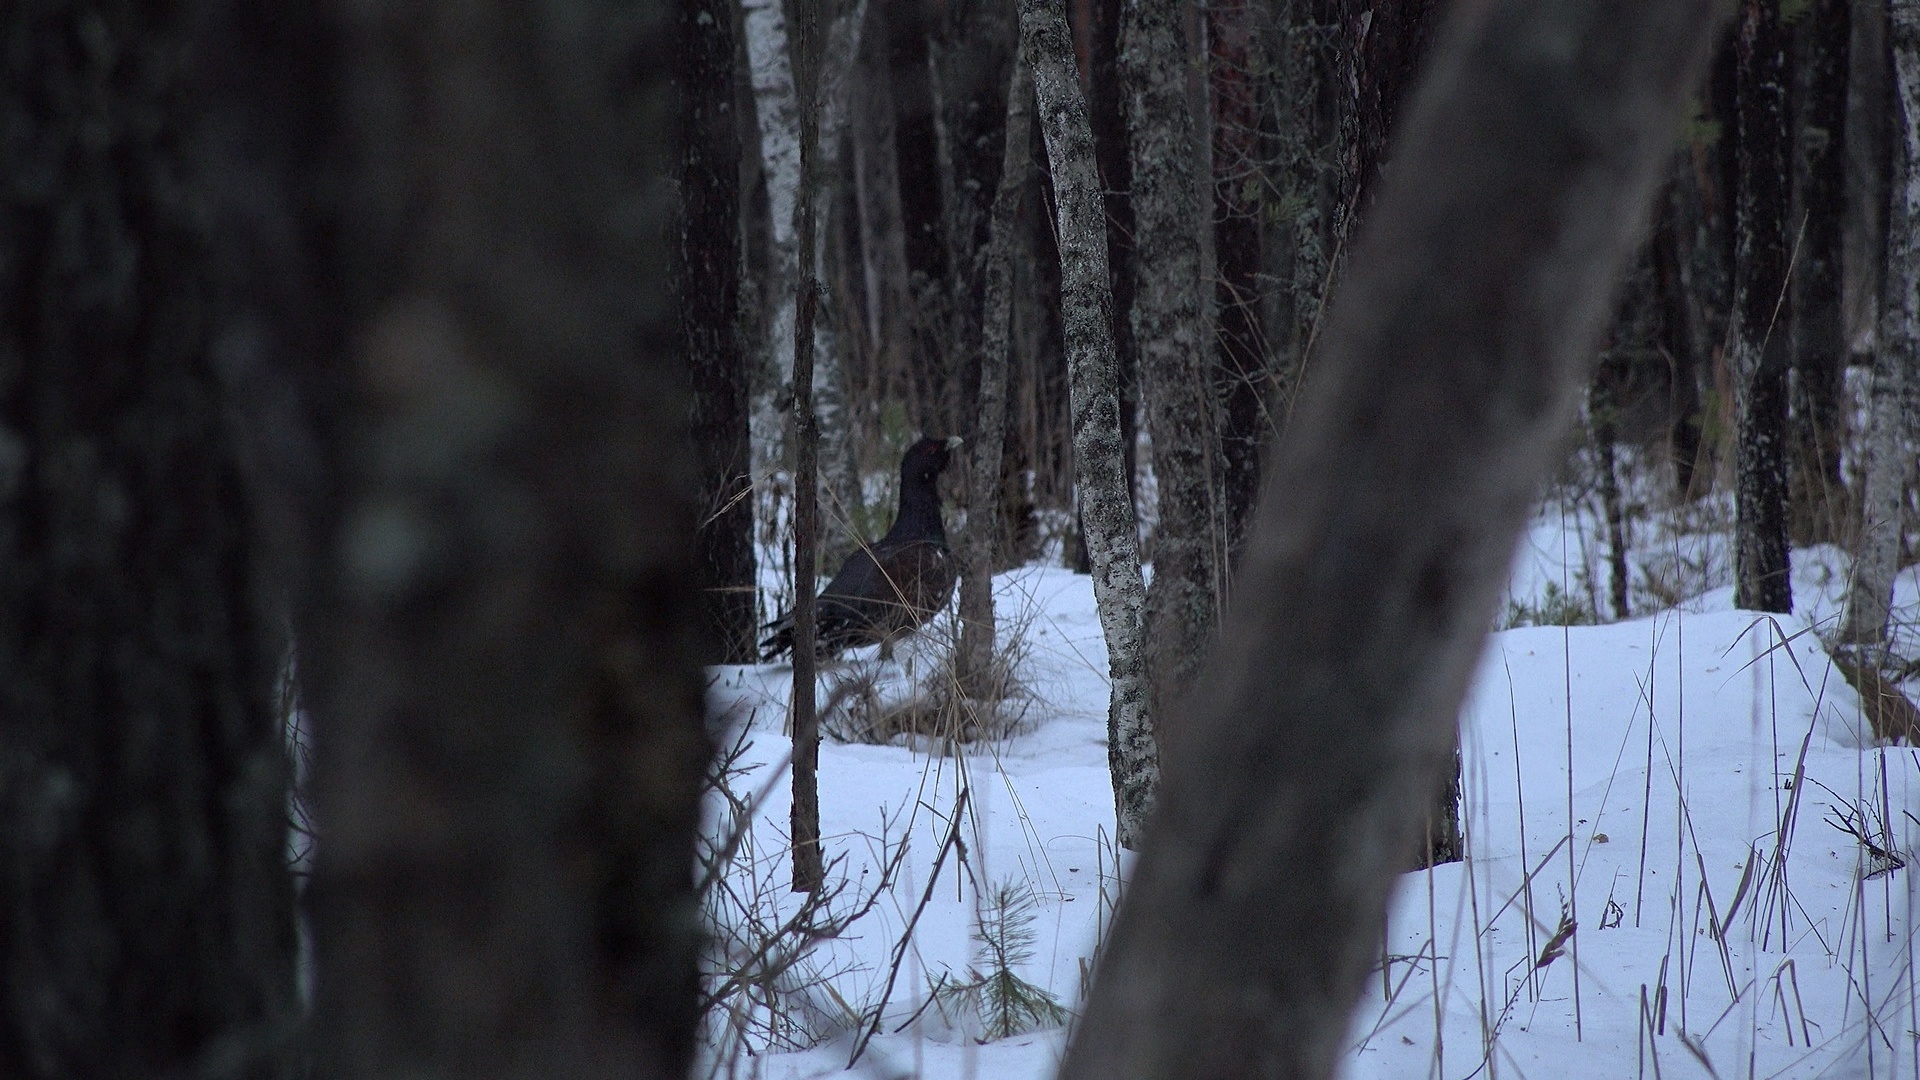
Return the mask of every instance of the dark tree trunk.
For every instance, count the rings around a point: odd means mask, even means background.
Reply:
[[[1365,975],[1378,956],[1388,893],[1451,762],[1455,723],[1524,523],[1564,432],[1581,375],[1609,309],[1608,293],[1640,236],[1686,95],[1696,86],[1717,5],[1710,0],[1498,0],[1458,6],[1399,144],[1405,173],[1389,173],[1327,330],[1325,353],[1279,452],[1234,605],[1169,769],[1146,849],[1136,867],[1061,1074],[1071,1080],[1239,1076],[1331,1076]]]
[[[213,1059],[245,1078],[293,1077],[292,1040],[300,1025],[286,807],[290,772],[274,680],[286,643],[226,395],[217,335],[221,297],[191,175],[200,60],[189,36],[205,6],[33,0],[0,15],[0,177],[0,426],[0,861],[0,1075],[19,1080],[197,1075]]]
[[[1706,209],[1694,168],[1694,147],[1691,141],[1676,153],[1665,193],[1656,205],[1656,220],[1650,250],[1660,316],[1659,345],[1668,368],[1669,390],[1666,450],[1673,467],[1674,494],[1682,500],[1692,497],[1701,456],[1705,418],[1700,382],[1701,373],[1707,369],[1711,350],[1700,325],[1702,307],[1692,288],[1696,279],[1691,259],[1703,229]]]
[[[819,431],[813,404],[815,322],[819,304],[816,260],[802,258],[796,283],[793,353],[792,409],[795,499],[794,517],[795,541],[791,710],[789,724],[793,742],[790,831],[793,891],[816,892],[825,885],[819,814],[817,767],[820,733],[815,699],[816,655],[815,591],[819,560],[820,517],[817,498]],[[797,103],[800,151],[795,223],[799,251],[812,253],[815,245],[819,147],[821,30],[818,0],[799,0],[789,5],[788,34]]]
[[[906,227],[900,179],[900,152],[890,56],[890,4],[885,0],[868,0],[869,23],[863,36],[852,104],[852,169],[859,224],[861,280],[870,366],[874,374],[861,408],[870,411],[882,400],[906,400],[911,389],[909,367],[911,355]]]
[[[264,263],[232,343],[315,379],[320,442],[338,470],[311,505],[319,555],[296,625],[315,742],[314,798],[320,838],[310,891],[317,976],[312,1044],[328,1077],[681,1077],[693,1053],[699,936],[689,864],[706,756],[694,552],[697,473],[689,446],[689,400],[670,282],[676,247],[671,181],[681,166],[673,6],[609,0],[559,10],[488,0],[382,6],[252,1],[221,51],[221,76],[243,83],[215,135],[227,140],[235,247]]]
[[[1018,56],[1010,78],[1004,148],[1005,162],[992,206],[983,278],[982,348],[975,438],[971,448],[966,528],[962,540],[959,609],[961,628],[956,678],[963,693],[975,699],[992,698],[1005,688],[994,680],[995,615],[992,594],[992,579],[999,528],[1003,458],[1006,433],[1013,255],[1021,200],[1031,175],[1033,88],[1031,68]]]
[[[1735,571],[1737,607],[1783,613],[1792,611],[1787,512],[1788,399],[1792,349],[1785,317],[1789,238],[1787,225],[1789,169],[1786,34],[1772,0],[1745,0],[1738,33],[1738,75],[1739,181],[1736,216],[1735,301],[1731,365],[1741,385],[1737,456]]]
[[[945,246],[944,308],[931,344],[939,351],[944,366],[939,409],[923,421],[924,430],[941,433],[971,433],[974,428],[972,406],[977,397],[983,252],[992,196],[997,187],[1006,104],[1004,96],[1015,32],[1010,23],[1012,3],[960,5],[947,9],[941,27],[929,44],[928,79],[938,152],[937,175],[941,204],[939,231]]]
[[[1344,5],[1343,17],[1346,31],[1352,36],[1350,87],[1352,98],[1344,144],[1357,197],[1355,203],[1362,217],[1375,197],[1378,182],[1387,165],[1390,142],[1402,100],[1412,88],[1434,27],[1439,0],[1336,0]]]
[[[1220,449],[1220,499],[1226,531],[1227,567],[1237,564],[1260,487],[1261,456],[1274,430],[1261,319],[1260,286],[1262,226],[1258,178],[1262,164],[1260,103],[1258,94],[1255,10],[1250,0],[1225,0],[1205,6],[1211,110],[1214,279],[1216,320],[1211,379]]]
[[[1324,10],[1332,0],[1279,0],[1272,15],[1263,20],[1261,47],[1266,57],[1264,91],[1268,99],[1269,163],[1266,172],[1274,186],[1269,211],[1263,214],[1262,256],[1270,279],[1263,291],[1263,320],[1272,385],[1273,416],[1278,435],[1283,435],[1315,337],[1341,239],[1338,229],[1347,201],[1345,164],[1337,149],[1341,111],[1348,92],[1342,78],[1347,55]]]
[[[1793,393],[1790,492],[1790,534],[1803,544],[1835,540],[1848,513],[1839,459],[1843,440],[1842,379],[1848,356],[1842,305],[1843,231],[1846,183],[1845,132],[1849,35],[1849,0],[1819,0],[1795,22],[1792,31],[1795,146],[1793,180],[1797,255],[1791,275]]]
[[[678,303],[693,391],[693,437],[700,461],[702,515],[695,559],[715,662],[750,663],[757,659],[755,633],[757,629],[749,435],[750,397],[747,362],[739,337],[740,250],[739,137],[734,109],[734,5],[715,0],[680,0],[680,78],[681,98],[688,103],[686,150],[680,185],[682,211]]]
[[[1614,619],[1626,619],[1630,616],[1629,577],[1624,510],[1616,460],[1618,440],[1617,404],[1604,382],[1596,381],[1589,392],[1589,413],[1593,443],[1597,453],[1600,490],[1608,542],[1609,572],[1609,594]]]
[[[1893,107],[1887,33],[1888,0],[1849,0],[1849,35],[1845,132],[1846,178],[1843,297],[1849,354],[1872,352],[1885,263],[1889,159],[1889,116]]]

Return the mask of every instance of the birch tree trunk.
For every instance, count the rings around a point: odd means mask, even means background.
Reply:
[[[1021,40],[1034,71],[1037,118],[1045,141],[1055,190],[1076,476],[1096,601],[1109,654],[1109,760],[1115,791],[1119,843],[1137,849],[1158,778],[1157,754],[1150,720],[1144,652],[1144,589],[1121,443],[1114,352],[1109,330],[1108,276],[1103,211],[1093,154],[1092,138],[1061,0],[1021,0]]]
[[[1188,101],[1184,19],[1190,7],[1181,0],[1136,0],[1126,5],[1120,63],[1126,92],[1137,238],[1138,289],[1132,312],[1159,499],[1152,580],[1147,599],[1149,707],[1162,742],[1169,733],[1165,720],[1203,658],[1213,635],[1218,588],[1213,490],[1215,441],[1195,429],[1195,418],[1209,416],[1198,238],[1194,225],[1200,214],[1193,120]]]
[[[758,479],[781,467],[785,437],[779,407],[791,378],[791,351],[798,258],[794,235],[795,201],[799,185],[799,120],[783,0],[742,0],[742,24],[758,127],[757,145],[767,201],[769,238],[762,292],[766,305],[765,338],[755,346],[777,374],[776,385],[755,399],[751,440],[756,456],[755,474]]]
[[[819,13],[832,12],[817,56],[813,177],[808,187],[813,199],[814,242],[798,249],[811,251],[816,306],[830,300],[817,315],[813,338],[813,400],[820,445],[822,486],[829,500],[832,542],[825,544],[826,565],[835,565],[862,540],[851,527],[854,513],[864,504],[857,460],[856,420],[849,395],[847,349],[840,339],[842,297],[824,293],[823,283],[834,279],[833,270],[845,248],[833,241],[838,231],[833,211],[846,180],[846,137],[852,112],[850,100],[869,0],[839,0]],[[819,3],[823,0],[794,0],[798,3]]]
[[[802,245],[797,234],[798,188],[800,181],[800,111],[789,41],[792,33],[782,0],[746,0],[745,28],[760,130],[760,145],[770,209],[772,242],[768,260],[767,295],[773,298],[767,348],[776,361],[783,383],[791,387],[796,298],[802,252],[809,251],[809,272],[819,277],[825,260],[823,241],[829,230],[817,226],[814,244]],[[843,0],[829,19],[821,45],[816,148],[819,177],[812,214],[824,224],[838,174],[841,139],[849,112],[847,96],[863,26],[867,0]],[[811,390],[825,439],[826,488],[844,516],[860,497],[851,426],[845,419],[846,390],[839,349],[830,322],[817,325],[813,351]],[[767,448],[762,463],[776,461],[783,438],[769,401],[757,407],[756,447]]]
[[[1633,253],[1687,97],[1697,86],[1718,4],[1708,0],[1496,0],[1454,7],[1331,316],[1323,354],[1278,455],[1223,632],[1168,765],[1155,817],[1061,1072],[1064,1078],[1327,1077],[1334,1071],[1354,1002],[1379,951],[1386,901],[1451,761],[1455,718],[1487,635],[1516,543],[1562,439],[1618,273]]]
[[[1912,420],[1915,366],[1920,357],[1920,0],[1893,0],[1886,32],[1891,49],[1895,108],[1889,121],[1893,171],[1887,215],[1885,278],[1873,370],[1861,524],[1841,636],[1842,642],[1866,646],[1884,646],[1901,540],[1901,511],[1904,487],[1911,470],[1907,436]]]
[[[1792,611],[1787,509],[1787,448],[1791,331],[1785,317],[1789,236],[1787,222],[1788,138],[1786,36],[1773,0],[1745,0],[1738,35],[1738,188],[1736,219],[1735,292],[1731,366],[1740,385],[1736,467],[1735,604],[1744,609],[1783,613]]]
[[[977,430],[973,442],[959,599],[961,631],[958,683],[967,697],[986,698],[1003,688],[995,685],[993,654],[996,624],[991,588],[999,526],[1000,482],[1005,434],[1010,335],[1012,258],[1021,200],[1031,175],[1033,76],[1023,50],[1017,50],[1009,85],[1003,170],[992,206],[984,278]]]

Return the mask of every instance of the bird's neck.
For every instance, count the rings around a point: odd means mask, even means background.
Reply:
[[[890,534],[898,534],[910,531],[945,541],[940,510],[940,501],[937,486],[932,482],[903,478],[900,493],[899,511]]]

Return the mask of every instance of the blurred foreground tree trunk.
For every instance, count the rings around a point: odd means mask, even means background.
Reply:
[[[190,38],[207,5],[146,5],[105,0],[24,0],[0,20],[0,309],[0,866],[0,1075],[17,1080],[198,1075],[214,1061],[231,1077],[291,1078],[301,1018],[296,986],[293,890],[288,868],[288,752],[275,681],[287,642],[221,372],[216,314],[221,302],[191,159],[201,67]]]
[[[1138,846],[1159,773],[1148,702],[1144,649],[1144,586],[1137,553],[1136,523],[1125,474],[1118,409],[1117,375],[1110,329],[1105,227],[1091,134],[1061,0],[1021,0],[1021,42],[1034,71],[1037,120],[1046,143],[1054,189],[1072,408],[1075,473],[1096,602],[1110,658],[1109,760],[1115,791],[1118,842],[1131,849]]]
[[[1562,440],[1618,274],[1635,249],[1686,98],[1697,88],[1718,6],[1713,0],[1500,0],[1454,7],[1423,89],[1401,128],[1396,166],[1385,178],[1327,328],[1324,354],[1278,453],[1219,644],[1173,750],[1151,827],[1061,1074],[1066,1077],[1331,1076],[1362,981],[1378,954],[1387,895],[1451,762],[1455,718],[1506,580],[1513,549]]]
[[[1738,181],[1733,325],[1729,366],[1739,384],[1736,456],[1735,604],[1743,609],[1783,613],[1792,611],[1787,505],[1788,406],[1792,350],[1788,303],[1788,180],[1790,175],[1786,33],[1774,0],[1744,0],[1738,31]]]
[[[263,353],[314,382],[321,444],[335,471],[311,506],[317,556],[297,622],[305,697],[314,728],[317,861],[310,889],[316,975],[312,1043],[321,1075],[333,1077],[679,1077],[693,1053],[698,922],[689,864],[706,755],[694,549],[697,487],[671,282],[680,148],[673,5],[592,0],[539,8],[498,0],[443,0],[404,6],[235,0],[220,73],[236,84],[225,121],[240,249],[265,263],[235,347],[263,338]]]

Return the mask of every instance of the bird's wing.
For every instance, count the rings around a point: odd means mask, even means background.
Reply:
[[[887,583],[886,599],[910,612],[909,626],[918,626],[946,604],[951,595],[954,581],[954,570],[949,554],[943,546],[930,541],[916,541],[876,551],[877,571]]]

